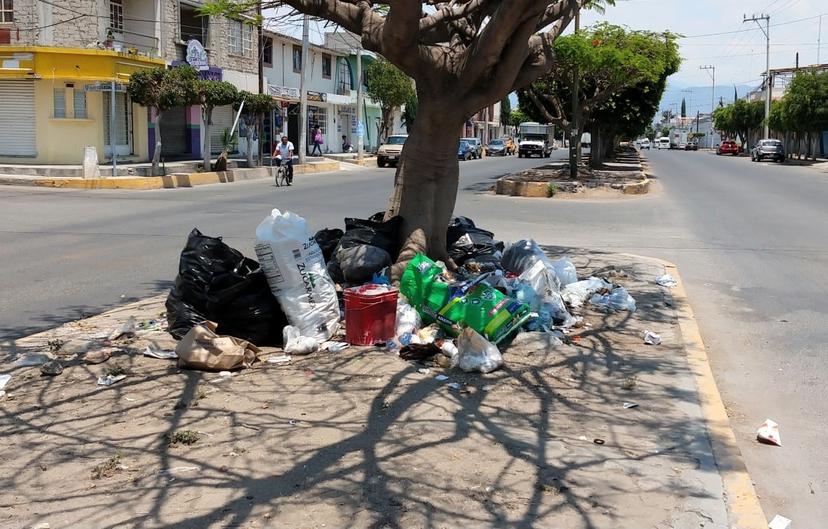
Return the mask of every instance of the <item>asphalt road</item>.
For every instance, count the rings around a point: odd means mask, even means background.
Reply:
[[[461,163],[461,189],[455,213],[468,215],[506,241],[531,236],[543,244],[629,252],[672,260],[679,265],[738,439],[769,519],[777,512],[793,519],[796,528],[821,528],[828,517],[828,458],[823,455],[827,400],[819,397],[828,382],[826,363],[828,288],[823,280],[828,273],[828,186],[828,175],[810,168],[751,163],[748,159],[720,158],[706,152],[648,152],[657,183],[651,195],[613,200],[558,200],[499,197],[485,192],[499,175],[538,164],[538,160],[491,159]],[[0,187],[0,342],[166,289],[176,273],[178,254],[189,230],[196,225],[207,234],[225,236],[228,242],[251,256],[254,228],[272,207],[289,208],[308,218],[312,228],[341,225],[344,216],[366,216],[383,208],[392,184],[392,169],[382,169],[297,177],[297,186],[277,189],[267,180],[159,191],[71,191]],[[755,429],[766,417],[781,423],[782,448],[756,444]]]

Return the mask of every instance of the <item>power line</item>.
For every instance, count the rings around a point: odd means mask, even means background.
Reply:
[[[713,36],[725,35],[758,31],[760,28],[750,28],[746,29],[713,33],[690,35],[678,37],[678,40]],[[828,13],[824,13],[812,16],[771,25],[770,27],[777,27],[816,19],[822,16],[828,15]]]

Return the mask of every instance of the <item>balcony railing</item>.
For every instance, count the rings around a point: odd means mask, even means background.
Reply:
[[[153,57],[160,57],[160,52],[159,41],[158,37],[131,31],[125,28],[118,30],[111,28],[107,28],[107,36],[113,37],[105,40],[104,44],[107,48],[126,53],[133,53]]]

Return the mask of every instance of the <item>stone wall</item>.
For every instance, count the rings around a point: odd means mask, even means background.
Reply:
[[[106,19],[101,18],[106,2],[102,0],[61,0],[53,5],[35,0],[14,0],[15,21],[12,27],[11,45],[29,46],[34,45],[83,48],[94,47],[97,41],[102,40],[102,28]]]

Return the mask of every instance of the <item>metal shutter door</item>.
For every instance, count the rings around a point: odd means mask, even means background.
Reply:
[[[161,126],[162,154],[165,156],[182,156],[189,153],[189,148],[187,138],[186,111],[185,107],[177,107],[163,113],[160,126]]]
[[[231,106],[227,106],[214,108],[212,118],[212,123],[210,131],[211,143],[211,154],[217,154],[222,151],[221,138],[225,129],[229,130],[232,127],[235,114]]]
[[[6,80],[0,82],[0,155],[33,157],[37,155],[36,146],[34,96],[34,80]]]

